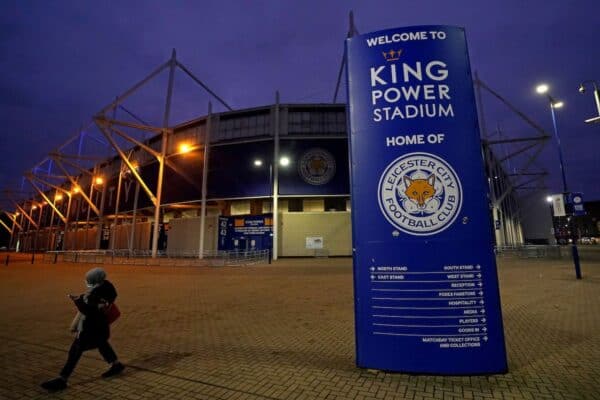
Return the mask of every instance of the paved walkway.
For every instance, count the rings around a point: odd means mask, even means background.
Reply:
[[[56,398],[61,399],[473,399],[600,399],[600,261],[583,262],[584,280],[576,282],[570,260],[554,261],[499,258],[499,270],[510,372],[506,375],[455,377],[397,374],[357,369],[354,363],[354,338],[351,261],[347,259],[302,259],[284,260],[270,266],[202,268],[107,266],[107,272],[121,294],[117,300],[124,314],[114,327],[112,343],[128,370],[121,376],[104,381],[98,376],[107,368],[96,351],[86,353],[70,381],[69,390],[49,396],[38,387],[39,383],[56,375],[65,359],[71,340],[67,327],[74,312],[66,294],[83,291],[83,275],[90,265],[31,264],[26,258],[0,266],[0,399]]]

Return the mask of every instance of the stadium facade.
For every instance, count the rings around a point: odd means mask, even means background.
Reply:
[[[346,109],[344,104],[275,104],[270,106],[211,114],[170,128],[166,141],[166,164],[161,192],[157,249],[170,255],[198,255],[223,250],[249,250],[272,249],[275,256],[351,256],[351,210]],[[26,251],[102,249],[123,249],[144,253],[151,249],[156,200],[151,197],[158,185],[161,166],[148,150],[159,152],[163,143],[161,133],[117,156],[100,162],[57,187],[40,191],[39,195],[20,204],[15,215],[11,245]],[[523,244],[518,203],[508,177],[489,146],[482,145],[490,191],[490,213],[496,244],[500,246]],[[143,187],[124,161],[124,156],[148,188]],[[360,160],[355,160],[355,167],[360,169]]]

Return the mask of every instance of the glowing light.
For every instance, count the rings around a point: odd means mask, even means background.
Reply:
[[[101,177],[96,177],[94,181],[96,185],[102,185],[104,183],[104,179]]]
[[[61,194],[57,194],[55,197],[55,201],[59,201],[63,199],[63,195]]]
[[[73,188],[72,191],[75,195],[76,194],[80,192],[79,186],[78,188],[77,186]]]
[[[36,210],[38,207],[35,205],[33,205],[32,208],[32,210]]]
[[[564,102],[560,101],[558,101],[552,104],[553,109],[554,108],[560,108],[564,106]]]
[[[19,212],[15,212],[15,216],[19,216],[21,214]]]
[[[258,159],[257,159],[255,160],[254,160],[253,164],[255,165],[253,166],[259,167],[263,165],[263,164],[262,160]]]
[[[536,92],[539,94],[543,94],[548,92],[549,88],[550,87],[546,84],[541,84],[536,87]]]
[[[187,143],[183,143],[179,145],[179,152],[183,154],[190,152],[192,150],[192,146]]]
[[[546,200],[548,203],[552,203],[553,200],[552,196],[548,196],[547,195]]]
[[[280,165],[284,167],[288,166],[290,164],[290,160],[289,158],[284,156],[280,158]]]

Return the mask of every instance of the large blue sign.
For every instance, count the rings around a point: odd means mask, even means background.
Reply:
[[[566,197],[567,209],[568,213],[574,216],[581,216],[586,215],[586,212],[584,206],[583,198],[583,194],[579,192],[574,193],[569,193]]]
[[[218,250],[237,251],[245,251],[264,250],[272,248],[272,234],[273,218],[272,214],[265,214],[261,215],[229,216],[219,216],[219,225]]]
[[[458,27],[440,26],[418,26],[371,33],[347,39],[351,174],[356,327],[357,363],[359,367],[408,372],[451,374],[505,373],[507,367],[497,275],[476,109],[464,30]]]

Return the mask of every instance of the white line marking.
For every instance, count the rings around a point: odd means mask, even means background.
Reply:
[[[438,310],[459,309],[474,309],[476,308],[481,309],[485,309],[485,307],[481,305],[473,305],[475,306],[453,307],[406,307],[384,306],[372,306],[372,308],[385,309],[415,309],[434,310]]]
[[[453,283],[454,282],[481,282],[482,280],[483,279],[467,280],[457,280],[450,279],[446,280],[426,280],[422,281],[412,280],[372,280],[371,283],[396,283],[400,282],[405,283],[405,282],[410,283],[430,283],[449,282]]]
[[[378,326],[399,327],[415,327],[422,328],[420,327],[427,328],[443,328],[466,327],[476,327],[480,326],[484,328],[485,324],[473,324],[451,325],[415,325],[393,324],[389,324],[373,323],[374,326]]]
[[[479,334],[468,334],[446,335],[440,335],[418,334],[403,334],[387,332],[378,332],[374,331],[373,334],[378,335],[382,335],[403,336],[408,336],[429,337],[459,337],[480,336],[485,336],[487,335],[483,333]]]
[[[429,301],[440,300],[444,301],[465,300],[480,300],[484,298],[482,297],[452,297],[430,298],[401,298],[381,297],[374,297],[371,299],[376,300],[392,300],[403,301],[424,300]]]
[[[472,288],[456,288],[434,289],[376,289],[378,288],[372,289],[373,291],[394,292],[426,292],[431,291],[436,292],[456,292],[469,291],[473,291],[484,290],[480,288],[474,287]]]
[[[484,318],[477,315],[473,316],[466,315],[454,316],[413,316],[407,315],[403,316],[395,315],[391,315],[375,314],[371,316],[373,317],[386,318],[395,318],[418,319],[438,319],[461,318]]]
[[[480,270],[470,270],[468,271],[462,271],[458,272],[450,271],[442,272],[438,271],[428,272],[414,272],[394,271],[390,271],[386,272],[380,271],[370,271],[369,274],[393,274],[397,275],[404,274],[462,274],[473,274],[480,273]]]

